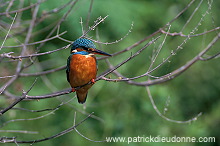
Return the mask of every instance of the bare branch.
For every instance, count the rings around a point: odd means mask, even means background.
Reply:
[[[93,2],[95,1],[91,0],[90,7],[88,12],[86,24],[86,28],[89,28],[89,23],[91,15],[92,8],[93,6]],[[84,33],[84,32],[83,31],[83,33]]]
[[[95,30],[96,27],[105,20],[108,16],[109,15],[106,16],[102,18],[101,16],[97,18],[94,22],[94,24],[90,27],[89,28],[80,38],[85,37],[86,37],[86,36],[90,31]]]
[[[158,109],[157,106],[156,106],[150,91],[149,87],[147,85],[146,89],[148,94],[149,100],[150,98],[151,104],[152,104],[154,109],[160,117],[170,122],[179,123],[181,124],[192,123],[192,122],[197,120],[198,118],[199,117],[203,114],[201,113],[200,113],[196,116],[191,119],[190,119],[186,121],[181,121],[175,120],[168,118],[161,113]]]
[[[1,50],[2,49],[7,38],[12,27],[16,18],[17,14],[17,12],[13,18],[13,20],[7,33],[4,39],[0,48],[0,52]]]
[[[70,13],[75,5],[78,1],[79,0],[74,0],[76,1],[72,1],[70,4],[70,8],[69,9],[63,16],[52,30],[46,37],[45,39],[48,39],[56,30],[67,17]],[[41,43],[41,45],[39,47],[41,48],[44,44],[45,43]]]
[[[9,106],[6,108],[0,111],[0,116],[4,114],[6,112],[12,108],[17,104],[26,98],[27,98],[27,95],[31,90],[35,84],[37,80],[36,78],[34,82],[28,90],[27,92],[23,91],[22,96]]]
[[[100,141],[96,141],[89,138],[80,133],[76,128],[76,127],[73,129],[82,137],[92,142],[106,142],[106,140]],[[76,113],[75,111],[74,120],[74,125],[75,125]]]
[[[66,68],[66,64],[65,66],[63,66],[53,69],[45,71],[34,73],[20,73],[21,78],[22,77],[35,76],[45,75],[51,73],[62,70]]]
[[[39,5],[39,4],[44,2],[45,1],[47,0],[43,0],[40,2],[38,2],[27,7],[23,8],[13,11],[8,12],[0,13],[0,16],[5,15],[16,13],[19,13],[23,11],[27,10],[36,6]]]
[[[15,138],[1,137],[0,139],[0,143],[31,143],[31,144],[40,142],[45,141],[59,137],[72,131],[78,126],[82,124],[84,122],[89,118],[90,118],[93,113],[93,112],[84,119],[75,125],[65,130],[50,137],[45,138],[36,140],[26,141],[19,141]]]
[[[204,57],[200,57],[200,60],[205,61],[212,60],[210,59],[215,59],[220,57],[220,52],[216,53],[215,55],[209,56],[205,58]]]
[[[190,67],[197,62],[197,61],[202,60],[201,57],[212,48],[213,45],[218,41],[220,37],[220,32],[208,45],[204,50],[203,50],[196,56],[191,60],[189,61],[184,65],[170,73],[167,74],[157,79],[145,81],[146,82],[138,82],[130,81],[144,76],[146,76],[151,73],[154,69],[151,70],[142,75],[136,77],[130,78],[124,77],[124,76],[120,74],[120,77],[122,78],[116,79],[109,79],[101,76],[101,78],[107,81],[111,81],[115,82],[122,81],[127,81],[128,84],[131,84],[141,86],[148,86],[162,83],[170,80],[176,77],[185,71]]]
[[[126,38],[132,31],[134,24],[132,21],[130,29],[128,31],[124,36],[117,40],[112,42],[103,42],[96,40],[86,37],[85,38],[89,39],[97,43],[106,45],[118,43]]]
[[[204,0],[201,0],[197,7],[196,7],[190,17],[185,24],[180,32],[184,32],[183,31],[192,19],[196,12],[197,12],[203,1]]]
[[[66,88],[62,84],[63,77],[59,78],[49,78],[57,73],[60,75],[60,71],[65,69],[66,65],[64,64],[59,67],[53,67],[48,65],[52,60],[54,65],[60,65],[56,63],[57,53],[65,54],[62,50],[70,47],[73,41],[69,38],[64,36],[68,30],[65,20],[72,13],[79,9],[77,4],[78,0],[71,0],[47,11],[38,8],[46,0],[38,0],[37,2],[26,7],[23,0],[16,6],[14,0],[11,0],[0,4],[4,9],[4,13],[0,13],[3,19],[0,22],[0,26],[3,32],[2,42],[0,49],[6,51],[0,53],[0,61],[3,65],[0,77],[1,82],[0,93],[3,98],[3,104],[7,100],[12,103],[0,109],[0,115],[5,118],[0,126],[5,128],[0,133],[11,133],[12,136],[8,137],[4,136],[0,137],[0,143],[29,143],[31,144],[54,139],[70,132],[74,130],[79,135],[89,141],[94,142],[105,142],[105,140],[99,141],[91,139],[91,135],[85,135],[76,128],[79,125],[90,117],[105,124],[102,116],[93,115],[86,107],[79,107],[70,101],[76,99],[76,95],[69,100],[71,95],[65,95],[73,92],[71,88]],[[97,58],[97,60],[105,59],[105,62],[108,66],[104,72],[100,72],[100,74],[95,81],[97,82],[101,80],[116,82],[122,81],[133,86],[141,86],[146,88],[149,98],[154,109],[160,118],[170,122],[179,123],[190,123],[195,122],[203,113],[198,113],[195,117],[182,121],[171,119],[165,116],[170,100],[169,95],[162,113],[155,103],[149,86],[159,84],[174,79],[191,68],[196,62],[203,61],[208,61],[214,59],[219,58],[220,54],[215,43],[219,42],[220,34],[220,26],[215,26],[214,15],[212,15],[213,1],[208,0],[205,4],[203,0],[197,1],[191,0],[177,15],[163,26],[148,36],[142,33],[143,37],[131,45],[126,47],[120,46],[124,50],[117,50],[112,54],[112,58],[104,57]],[[75,113],[73,125],[66,129],[56,134],[51,134],[51,136],[40,139],[33,138],[32,140],[24,139],[18,136],[24,134],[40,134],[42,131],[23,130],[6,129],[9,124],[17,124],[17,121],[25,122],[26,121],[35,122],[34,120],[42,119],[53,114],[57,115],[57,110],[65,106],[86,116],[87,117],[76,125],[76,112]],[[90,0],[89,6],[85,20],[85,25],[82,17],[80,22],[81,24],[82,33],[81,37],[87,38],[97,43],[101,49],[103,45],[114,44],[125,39],[133,30],[134,23],[132,22],[130,28],[124,36],[115,39],[113,42],[102,42],[99,36],[99,27],[101,23],[105,22],[108,15],[102,15],[96,19],[92,18],[92,12],[95,0]],[[120,70],[126,63],[129,67],[130,60],[140,57],[141,52],[143,54],[150,45],[149,52],[153,47],[152,56],[149,55],[149,66],[144,69],[143,73],[130,77],[126,76]],[[200,38],[199,36],[203,36],[201,47],[197,46],[193,49],[198,52],[184,63],[175,68],[167,67],[172,58],[175,62],[175,55],[180,55],[182,49],[186,50],[188,46],[185,44]],[[52,98],[55,100],[63,100],[63,98],[69,98],[67,102],[59,102],[59,105],[49,106],[39,109],[29,107],[25,108],[19,103],[23,101],[31,102],[37,99],[47,99]],[[34,78],[43,75],[42,82],[37,85],[44,85],[43,95],[34,91],[36,87],[36,79],[30,88],[24,81],[30,81]],[[17,114],[17,112],[21,112],[25,114],[38,114],[34,118],[27,117],[22,119],[22,117],[9,117],[4,113],[11,111]],[[66,46],[56,48],[51,51],[45,49],[40,51],[44,46],[53,44],[57,39]],[[55,13],[61,12],[61,9],[65,11],[59,19],[43,26],[40,24],[46,22],[47,18],[54,19]],[[117,55],[123,55],[126,53],[132,54],[122,59],[122,61],[114,60]],[[30,19],[25,20],[23,12],[28,10]],[[87,34],[96,29],[96,37],[91,37]],[[181,26],[176,27],[176,24],[186,18],[186,22]],[[45,35],[45,32],[49,32],[43,40],[36,37],[42,34]],[[212,26],[205,23],[211,24],[206,19],[212,17]],[[91,82],[75,88],[77,90],[91,83]],[[170,48],[168,41],[175,45],[174,48]],[[66,59],[60,56],[59,60],[64,59],[63,63],[66,63]],[[160,72],[165,66],[166,68],[165,73]],[[178,44],[171,39],[179,39]],[[179,31],[173,31],[174,25]],[[113,74],[114,78],[106,76]],[[180,17],[185,13],[184,19]],[[93,23],[89,22],[93,19],[95,20]],[[61,28],[65,31],[60,33]],[[34,45],[40,46],[36,49]],[[57,85],[57,79],[60,85]],[[198,15],[197,19],[193,19]],[[125,68],[129,70],[133,68]],[[160,75],[156,75],[158,71]],[[17,133],[15,137],[13,133]],[[151,54],[151,52],[146,53]]]
[[[216,28],[206,31],[205,31],[202,33],[191,35],[186,35],[181,32],[178,33],[176,32],[173,33],[167,32],[161,29],[161,31],[160,29],[161,33],[171,35],[169,36],[174,36],[189,37],[196,37],[204,35],[211,32],[215,32],[220,29],[220,27],[216,27]]]
[[[0,133],[18,133],[31,134],[40,134],[38,132],[34,131],[28,131],[24,130],[26,131],[22,130],[0,130]]]
[[[69,46],[72,44],[69,44],[61,48],[53,50],[54,51],[50,51],[42,53],[32,54],[24,56],[14,56],[7,54],[2,54],[3,57],[5,57],[13,59],[29,58],[30,58],[38,56],[50,54],[61,50],[69,48]],[[11,55],[11,52],[10,53]]]
[[[54,39],[58,38],[66,33],[66,31],[65,31],[61,33],[56,35],[56,36],[49,38],[39,41],[31,43],[26,44],[26,46],[29,46],[43,43],[50,41]],[[14,48],[21,47],[24,45],[19,45],[15,46],[4,46],[1,48]],[[0,56],[2,57],[4,56]],[[3,54],[0,54],[1,55]]]
[[[108,79],[104,78],[105,76],[111,73],[115,70],[120,67],[124,64],[128,62],[130,60],[138,55],[144,50],[158,39],[161,37],[158,37],[154,39],[148,43],[138,51],[134,54],[130,56],[130,57],[119,64],[112,69],[111,69],[108,71],[102,74],[98,77],[97,77],[96,81],[97,81],[101,79],[103,79],[109,81]]]

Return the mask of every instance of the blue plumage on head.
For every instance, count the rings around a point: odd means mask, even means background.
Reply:
[[[77,39],[73,42],[71,50],[71,52],[76,49],[79,48],[96,48],[95,44],[90,40],[84,38],[80,38],[78,39]]]

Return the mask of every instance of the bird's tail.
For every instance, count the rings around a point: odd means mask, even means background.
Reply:
[[[85,103],[87,96],[88,91],[86,92],[82,92],[76,91],[76,95],[77,95],[78,102],[82,104]]]

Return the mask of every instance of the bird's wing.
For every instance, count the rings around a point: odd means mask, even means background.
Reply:
[[[67,60],[66,73],[67,81],[70,82],[69,76],[70,66],[70,62],[72,57],[72,53],[68,58]]]

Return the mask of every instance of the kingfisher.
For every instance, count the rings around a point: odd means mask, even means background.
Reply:
[[[96,49],[95,45],[91,40],[83,38],[79,38],[74,41],[71,48],[70,55],[68,58],[67,63],[66,70],[67,80],[70,84],[72,88],[72,92],[76,92],[78,102],[82,104],[85,103],[87,97],[88,91],[92,86],[95,82],[96,77],[98,68],[96,59],[95,54],[108,56],[112,56],[111,55],[100,50]]]

